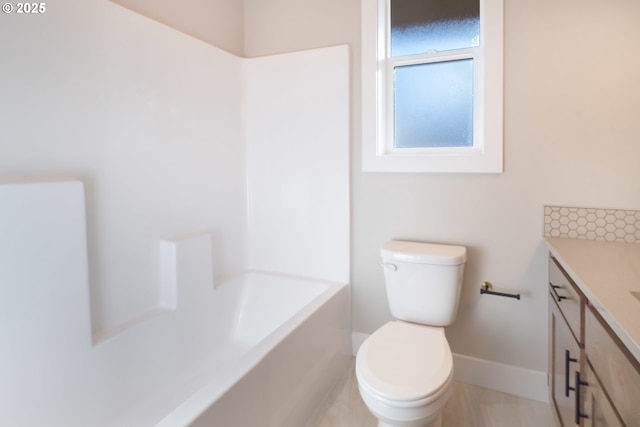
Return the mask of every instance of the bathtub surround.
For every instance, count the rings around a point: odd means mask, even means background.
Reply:
[[[84,183],[86,199],[92,330],[97,336],[144,319],[154,312],[162,298],[158,284],[159,242],[166,238],[204,229],[213,234],[212,254],[217,276],[241,270],[245,265],[246,240],[245,159],[242,108],[242,59],[213,47],[107,1],[58,0],[41,15],[2,14],[0,26],[0,51],[5,59],[0,74],[4,83],[0,88],[0,177],[72,174]]]
[[[0,213],[0,256],[4,265],[0,272],[0,335],[3,345],[0,367],[1,425],[41,426],[172,426],[200,425],[204,420],[225,419],[225,425],[240,425],[246,401],[252,404],[251,414],[267,426],[300,426],[350,362],[350,326],[348,285],[341,283],[304,280],[276,274],[247,273],[213,287],[212,240],[208,233],[192,234],[167,240],[163,259],[173,267],[164,270],[166,287],[174,286],[175,308],[159,307],[157,315],[102,339],[96,346],[91,343],[87,252],[83,185],[77,180],[57,180],[45,182],[0,183],[0,204],[5,207]],[[239,384],[253,383],[249,391]]]
[[[244,60],[245,102],[245,123],[248,217],[248,233],[249,237],[247,265],[251,268],[346,283],[350,280],[349,111],[348,46],[330,48]]]
[[[3,123],[0,133],[0,177],[72,174],[85,184],[90,271],[92,331],[98,337],[148,318],[167,297],[159,283],[160,240],[199,230],[211,232],[216,277],[228,276],[249,266],[270,269],[251,246],[263,250],[269,239],[284,244],[265,253],[281,266],[289,253],[303,261],[297,274],[325,275],[348,282],[349,136],[348,119],[348,48],[344,46],[304,53],[253,59],[239,58],[107,1],[60,0],[43,15],[28,17],[4,13],[0,27],[0,52],[9,59],[0,72],[4,80],[12,83],[0,87],[0,113]],[[326,260],[320,255],[337,235],[343,236]],[[284,227],[282,236],[273,236],[276,227]],[[311,224],[300,217],[311,212]],[[247,163],[254,163],[255,170],[248,174]],[[247,187],[255,199],[248,201]],[[314,198],[308,198],[306,191],[314,191]]]
[[[269,376],[279,360],[286,361],[286,351],[309,356],[288,366],[309,373],[295,410],[274,405],[274,413],[261,412],[276,425],[296,424],[344,369],[350,355],[348,302],[349,258],[349,206],[348,47],[340,46],[257,59],[241,59],[106,1],[59,0],[41,16],[2,15],[0,50],[9,59],[0,72],[9,83],[1,86],[0,172],[3,177],[74,176],[52,183],[36,181],[0,184],[0,214],[2,263],[10,261],[11,269],[0,268],[2,300],[1,335],[9,350],[2,353],[0,393],[11,411],[0,411],[1,425],[153,425],[211,380],[219,388],[207,394],[208,404],[241,377],[235,367],[216,366],[212,348],[222,343],[215,329],[230,322],[211,318],[227,306],[218,297],[228,278],[249,267],[342,283],[334,292],[341,297],[327,309],[332,322],[322,323],[309,312],[298,318],[303,332],[278,328],[268,345],[286,342],[284,349],[254,353],[241,366],[247,374],[258,360],[268,360]],[[205,403],[187,403],[187,415],[195,418]],[[229,373],[225,380],[215,377],[217,368]],[[272,377],[265,387],[284,387]],[[277,394],[265,388],[259,398]],[[266,251],[264,259],[251,245]],[[296,264],[290,269],[283,268],[288,260]]]

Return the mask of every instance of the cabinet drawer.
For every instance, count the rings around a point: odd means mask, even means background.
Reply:
[[[584,316],[584,297],[573,281],[569,278],[567,274],[553,257],[550,257],[549,266],[549,280],[550,292],[560,309],[576,340],[580,344],[584,344],[584,338],[582,325]]]
[[[640,426],[640,405],[638,405],[638,399],[640,395],[640,363],[633,358],[626,350],[624,346],[610,331],[608,327],[591,305],[585,312],[585,346],[587,358],[604,389],[614,404],[624,424],[628,426]]]

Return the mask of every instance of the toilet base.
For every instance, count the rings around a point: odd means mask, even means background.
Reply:
[[[439,415],[436,419],[431,421],[430,423],[420,426],[411,426],[414,427],[442,427],[442,415]],[[385,422],[381,420],[378,420],[378,427],[396,427],[403,426],[406,424],[390,424]]]

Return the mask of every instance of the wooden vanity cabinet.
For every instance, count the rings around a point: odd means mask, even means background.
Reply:
[[[549,372],[551,401],[555,409],[561,427],[640,427],[640,362],[631,354],[598,312],[589,302],[572,279],[554,258],[549,257],[549,325],[550,331]]]
[[[550,338],[550,358],[549,362],[550,396],[560,422],[563,427],[569,427],[577,425],[584,425],[582,418],[578,419],[578,424],[576,424],[576,413],[583,408],[576,406],[576,386],[575,382],[576,374],[583,370],[583,359],[582,352],[584,340],[583,330],[585,298],[575,284],[554,259],[550,257],[549,264],[549,316]]]

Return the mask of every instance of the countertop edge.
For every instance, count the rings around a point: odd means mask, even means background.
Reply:
[[[571,277],[590,303],[600,315],[636,360],[640,363],[640,340],[635,340],[624,327],[610,310],[592,290],[580,271],[569,262],[564,255],[569,249],[558,247],[566,243],[567,240],[572,240],[576,243],[570,243],[573,245],[585,244],[586,240],[580,240],[550,237],[545,237],[544,239],[551,254],[560,264]]]

